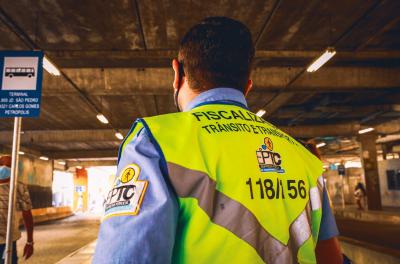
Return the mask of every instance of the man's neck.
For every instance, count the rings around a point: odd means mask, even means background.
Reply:
[[[180,104],[182,111],[185,109],[186,109],[187,105],[194,99],[199,95],[202,93],[195,90],[191,89],[187,87],[186,90],[182,91],[183,93],[182,92],[181,106]]]

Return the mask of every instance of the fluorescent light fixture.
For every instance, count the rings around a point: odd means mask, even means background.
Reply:
[[[59,76],[60,76],[60,72],[56,66],[45,56],[43,59],[43,67],[46,71],[52,75]]]
[[[49,158],[45,156],[41,156],[40,158],[39,156],[39,159],[47,161],[48,159],[49,161]]]
[[[76,166],[77,169],[82,169],[82,166]]]
[[[116,132],[115,134],[116,138],[120,139],[118,140],[123,140],[124,137],[123,136],[120,132]]]
[[[17,152],[21,155],[24,155],[26,153],[22,151]]]
[[[318,148],[320,148],[327,145],[326,144],[325,142],[320,142],[322,143],[319,143],[315,146]]]
[[[64,161],[58,161],[58,164],[61,165],[65,166],[66,164],[66,162]]]
[[[307,71],[308,72],[314,72],[318,70],[321,67],[328,61],[336,54],[336,52],[334,48],[330,47],[331,48],[327,48],[323,54],[308,66]]]
[[[334,165],[338,166],[342,164],[338,162],[334,164]]]
[[[257,116],[261,117],[267,112],[265,110],[261,109],[256,113]]]
[[[345,168],[362,168],[362,165],[360,161],[346,161],[345,164]]]
[[[370,132],[374,130],[374,128],[370,127],[368,128],[362,129],[357,132],[360,134],[362,134]]]
[[[97,116],[96,116],[99,121],[105,124],[108,124],[109,122],[107,118],[102,114],[97,114]]]

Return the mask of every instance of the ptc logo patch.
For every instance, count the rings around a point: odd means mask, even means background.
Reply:
[[[265,136],[264,140],[264,144],[261,145],[256,152],[257,159],[259,164],[260,171],[263,172],[272,172],[283,173],[286,171],[280,166],[282,165],[282,161],[281,157],[279,153],[273,151],[274,149],[274,145],[271,139]]]
[[[105,213],[104,218],[107,218],[111,216],[122,215],[137,215],[140,209],[141,204],[148,185],[148,181],[139,180],[140,171],[140,167],[135,164],[130,164],[121,171],[120,175],[116,179],[113,188],[109,192],[106,200],[104,205],[105,209]]]

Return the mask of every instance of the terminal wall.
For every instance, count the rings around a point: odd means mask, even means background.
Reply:
[[[382,206],[389,207],[400,207],[400,190],[390,190],[388,186],[387,171],[393,170],[397,173],[399,173],[398,179],[400,180],[400,159],[394,159],[390,160],[384,160],[378,161],[378,167],[380,187],[381,196],[382,202]],[[354,190],[357,183],[362,182],[365,186],[364,173],[362,168],[346,168],[346,175],[343,180],[344,180],[344,188],[345,204],[355,204],[354,194]],[[341,176],[339,176],[337,170],[328,170],[324,172],[324,176],[327,180],[327,187],[333,204],[337,205],[341,205]]]
[[[344,183],[344,195],[346,204],[351,204],[355,203],[354,195],[354,191],[356,186],[358,182],[365,182],[363,178],[363,170],[360,168],[346,168],[346,174],[343,179]],[[341,193],[342,189],[342,183],[341,182],[343,177],[339,175],[337,170],[327,170],[324,174],[324,176],[327,180],[327,188],[331,198],[333,204],[341,205],[342,201]]]
[[[394,171],[397,175],[397,179],[400,180],[400,159],[392,159],[390,160],[383,160],[378,162],[378,167],[380,182],[380,187],[382,203],[383,206],[392,207],[400,207],[400,190],[390,190],[388,183],[388,174],[387,176],[388,171]]]
[[[53,168],[52,161],[46,161],[36,158],[28,156],[20,156],[19,161],[19,169],[18,180],[28,186],[28,188],[32,202],[33,208],[44,208],[52,206],[52,188]]]

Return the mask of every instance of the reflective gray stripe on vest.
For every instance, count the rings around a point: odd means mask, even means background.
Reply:
[[[318,210],[322,208],[322,201],[324,186],[325,185],[323,176],[320,176],[317,181],[317,186],[311,188],[310,191],[310,199],[312,210]]]
[[[317,210],[321,208],[322,207],[322,203],[319,189],[317,186],[310,188],[310,193],[309,191],[310,197],[311,206],[312,210]]]
[[[200,207],[209,217],[213,223],[225,228],[254,248],[262,259],[267,263],[297,263],[297,253],[299,249],[311,236],[311,216],[308,203],[306,208],[295,220],[290,227],[290,238],[287,246],[270,235],[262,226],[252,212],[240,203],[230,198],[216,189],[216,182],[203,172],[199,171],[191,170],[176,164],[168,162],[168,169],[171,182],[178,196],[182,198],[189,197],[196,198]]]

